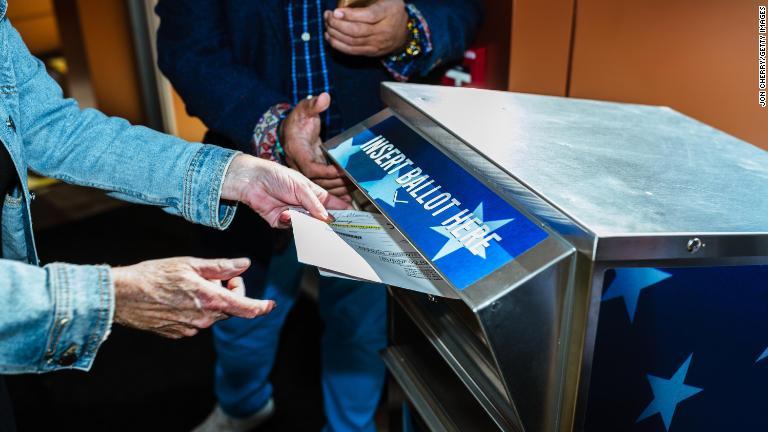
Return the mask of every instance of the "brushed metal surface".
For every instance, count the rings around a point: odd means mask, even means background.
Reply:
[[[427,383],[422,382],[419,371],[415,371],[406,359],[406,355],[399,347],[390,347],[383,353],[383,359],[388,369],[423,420],[433,432],[460,431],[451,421],[449,416],[431,392]]]
[[[422,295],[396,288],[390,288],[390,294],[398,303],[433,346],[478,402],[502,431],[521,431],[522,427],[513,401],[508,400],[505,387],[492,360],[486,352],[482,343],[461,324],[450,308],[440,302],[430,302]]]
[[[494,91],[396,83],[384,83],[384,91],[396,94],[421,111],[439,125],[497,164],[512,176],[576,222],[600,237],[693,233],[727,234],[736,233],[768,234],[768,153],[749,144],[681,114],[669,108]]]
[[[497,371],[480,373],[482,362],[453,342],[461,330],[427,307],[424,322],[439,322],[445,325],[420,328],[445,363],[492,417],[523,425],[524,430],[577,430],[582,423],[591,368],[603,273],[608,266],[690,266],[743,265],[768,262],[768,153],[667,108],[468,89],[386,83],[381,94],[389,107],[323,145],[328,149],[393,114],[550,234],[547,240],[458,294],[482,326],[477,343],[487,345]],[[417,385],[412,375],[425,367],[405,368],[422,354],[399,347],[390,351],[388,364],[431,421],[450,427],[466,418],[441,418],[428,384]],[[486,396],[499,377],[510,401],[509,412]]]

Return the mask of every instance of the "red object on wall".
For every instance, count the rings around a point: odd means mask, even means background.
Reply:
[[[441,80],[442,85],[459,87],[488,88],[486,80],[487,56],[487,49],[484,47],[472,47],[465,52],[463,63],[459,66],[455,66],[447,71]]]

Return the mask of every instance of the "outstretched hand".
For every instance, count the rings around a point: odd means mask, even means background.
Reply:
[[[243,278],[238,277],[251,265],[247,258],[209,260],[186,257],[146,261],[132,266],[112,268],[112,273],[115,289],[115,322],[171,338],[178,338],[194,335],[201,329],[209,327],[218,321],[232,316],[251,318],[269,313],[275,306],[274,301],[245,298]]]
[[[330,107],[331,99],[327,93],[321,93],[320,95],[300,101],[282,123],[279,130],[280,139],[286,154],[286,163],[291,167],[299,171],[315,183],[327,190],[332,194],[340,197],[347,201],[351,200],[349,188],[350,184],[339,168],[327,162],[326,158],[321,149],[322,142],[320,137],[321,125],[320,115]]]

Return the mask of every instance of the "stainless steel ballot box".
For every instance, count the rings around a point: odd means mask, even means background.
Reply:
[[[768,212],[768,156],[766,152],[668,108],[458,88],[386,83],[381,92],[387,108],[325,144],[328,152],[375,205],[395,225],[450,286],[441,298],[390,287],[390,345],[383,356],[405,402],[405,423],[421,429],[475,431],[768,430]]]

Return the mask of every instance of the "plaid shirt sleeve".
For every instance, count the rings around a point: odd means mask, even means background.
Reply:
[[[291,109],[291,105],[287,103],[279,103],[269,108],[259,119],[254,129],[251,144],[251,153],[256,156],[265,159],[277,162],[285,165],[284,154],[278,135],[278,128],[281,122]]]
[[[382,63],[394,78],[399,81],[407,81],[414,73],[418,72],[417,58],[418,58],[430,53],[433,49],[429,27],[422,13],[415,6],[409,2],[406,6],[406,11],[409,17],[407,26],[408,26],[409,37],[407,45],[401,52],[394,54],[382,59]]]

